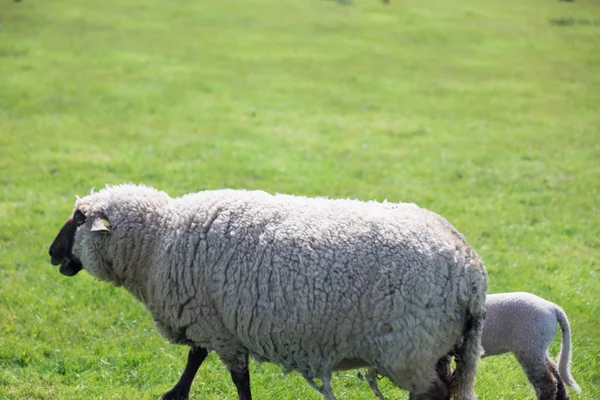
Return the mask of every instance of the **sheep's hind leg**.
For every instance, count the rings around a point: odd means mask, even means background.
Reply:
[[[183,400],[188,399],[192,383],[199,368],[202,363],[209,353],[205,348],[199,347],[191,347],[189,351],[186,366],[179,380],[173,388],[161,396],[161,400]]]
[[[446,383],[443,382],[437,374],[434,379],[433,379],[428,388],[423,391],[411,391],[409,396],[409,400],[450,400],[450,392],[448,388]]]
[[[453,373],[451,367],[451,363],[452,359],[450,355],[446,355],[439,360],[436,365],[436,371],[438,375],[442,381],[447,387],[450,391],[452,384],[452,377]]]
[[[402,388],[410,390],[409,400],[450,400],[450,390],[447,383],[442,380],[436,369],[436,365],[432,365],[429,370],[412,371],[406,367],[405,362],[395,366],[382,367],[379,372],[393,381],[397,385]]]

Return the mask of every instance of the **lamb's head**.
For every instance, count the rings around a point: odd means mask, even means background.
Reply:
[[[98,279],[121,285],[125,277],[121,276],[121,269],[129,262],[128,258],[140,256],[131,235],[142,230],[142,235],[150,230],[146,223],[169,199],[166,194],[144,186],[122,185],[106,188],[101,191],[77,200],[73,212],[59,232],[49,250],[52,265],[60,265],[59,271],[65,276],[75,276],[82,268]]]

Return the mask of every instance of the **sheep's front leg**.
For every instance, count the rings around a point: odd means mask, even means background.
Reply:
[[[250,377],[248,367],[248,354],[245,355],[235,360],[237,362],[228,362],[224,360],[230,372],[232,380],[236,387],[238,394],[238,400],[252,400],[250,385]]]
[[[232,379],[237,389],[238,395],[239,400],[251,400],[250,377],[247,367],[245,370],[240,372],[236,371],[230,371]]]
[[[208,354],[207,349],[200,347],[191,347],[188,353],[187,363],[183,372],[179,380],[173,388],[161,396],[161,400],[183,400],[188,399],[192,383],[200,366]]]

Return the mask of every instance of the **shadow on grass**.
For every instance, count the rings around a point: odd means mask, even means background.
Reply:
[[[560,18],[550,19],[549,22],[551,25],[560,26],[577,26],[575,25],[584,26],[600,26],[600,20],[583,19],[579,19],[571,18],[563,17],[565,18]]]

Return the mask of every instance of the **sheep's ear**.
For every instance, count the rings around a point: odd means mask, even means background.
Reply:
[[[110,229],[111,225],[110,222],[105,218],[96,218],[93,223],[91,229],[92,232],[101,232],[108,233],[112,230]]]

